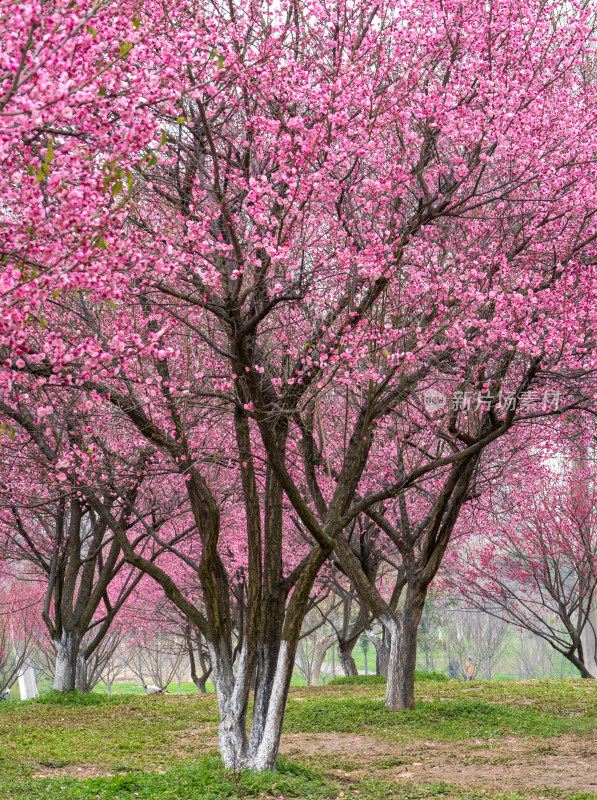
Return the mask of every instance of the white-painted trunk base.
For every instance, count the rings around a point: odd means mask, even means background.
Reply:
[[[18,676],[18,680],[21,700],[33,699],[39,695],[36,679],[33,667],[29,665],[26,665],[20,675]]]
[[[280,646],[273,685],[271,690],[270,699],[262,735],[256,738],[260,740],[255,752],[251,753],[247,765],[250,769],[257,772],[274,769],[279,747],[286,694],[288,676],[288,670],[292,668],[292,660],[288,656],[288,642],[283,640]]]
[[[55,671],[53,685],[54,691],[67,692],[76,689],[76,667],[77,655],[74,653],[76,644],[73,632],[63,632],[61,638],[54,640],[56,651]]]
[[[588,672],[592,677],[597,679],[597,597],[596,602],[588,615],[587,621],[583,629],[581,637],[585,666]]]
[[[246,696],[244,681],[250,680],[247,670],[246,652],[241,651],[235,678],[226,658],[214,646],[209,646],[210,656],[213,667],[212,677],[217,694],[220,714],[219,737],[220,754],[225,767],[236,770],[247,769],[254,771],[262,771],[274,768],[278,752],[289,674],[292,667],[288,643],[283,641],[279,650],[266,715],[262,722],[260,730],[252,729],[249,744],[245,728],[245,710],[243,706]]]

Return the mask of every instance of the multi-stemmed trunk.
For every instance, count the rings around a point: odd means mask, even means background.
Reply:
[[[430,511],[414,534],[406,534],[414,528],[408,520],[407,507],[401,504],[401,531],[381,513],[369,509],[370,516],[396,546],[403,558],[389,604],[381,595],[375,584],[365,572],[352,544],[343,533],[336,539],[336,549],[341,565],[371,613],[381,622],[389,639],[389,647],[386,653],[386,668],[387,676],[386,705],[389,710],[395,711],[414,708],[415,700],[414,692],[418,628],[424,608],[428,587],[438,570],[463,504],[466,500],[478,459],[478,453],[469,458],[453,465]],[[403,607],[398,609],[400,599],[405,591]]]
[[[285,711],[302,624],[307,610],[308,598],[316,575],[327,554],[320,550],[313,553],[287,607],[285,592],[275,592],[265,598],[262,608],[263,625],[253,646],[247,636],[242,647],[235,678],[232,673],[230,660],[226,652],[222,658],[223,648],[209,647],[221,718],[219,738],[222,758],[226,767],[235,768],[245,767],[254,771],[273,770],[276,763]],[[246,717],[249,694],[254,684],[254,701],[250,733],[246,734]],[[255,658],[250,657],[250,646],[255,647]]]
[[[316,648],[313,670],[311,678],[311,685],[316,686],[320,683],[319,682],[321,671],[326,655],[335,637],[332,635],[328,635]]]
[[[54,645],[56,656],[53,689],[62,692],[78,691],[86,692],[95,681],[94,669],[88,670],[90,660],[105,641],[115,616],[139,582],[142,573],[129,572],[122,582],[117,599],[111,602],[105,600],[109,586],[126,563],[121,557],[121,548],[115,538],[106,536],[108,526],[94,515],[77,496],[67,501],[62,499],[57,505],[54,527],[55,544],[51,557],[43,565],[47,578],[46,594],[42,614],[42,618]],[[121,522],[127,519],[127,509],[121,516]]]
[[[241,651],[236,677],[232,674],[231,665],[225,646],[215,647],[210,643],[209,649],[220,713],[219,742],[222,759],[225,766],[235,770],[246,768],[256,771],[271,770],[275,768],[297,643],[283,640],[276,642],[262,643],[262,671],[257,673],[254,710],[250,732],[247,736],[246,721],[248,692],[251,682],[251,676],[246,668],[248,661],[246,647]]]
[[[256,699],[263,696],[267,691],[268,698],[267,709],[263,704],[258,718],[253,722],[249,743],[247,766],[255,771],[274,770],[281,736],[284,716],[293,669],[297,643],[282,640],[277,647],[277,655],[272,683],[266,686],[266,679],[258,674],[257,679]]]

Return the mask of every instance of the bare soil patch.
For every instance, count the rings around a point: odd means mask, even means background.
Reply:
[[[81,765],[67,765],[60,767],[39,766],[38,770],[34,773],[32,777],[37,778],[48,778],[71,777],[82,779],[101,777],[112,777],[114,773],[92,764],[83,764]]]
[[[315,760],[325,754],[334,754],[357,766],[357,770],[347,772],[337,769],[335,776],[356,777],[368,776],[391,782],[425,783],[442,781],[455,786],[497,788],[501,791],[555,789],[575,793],[582,792],[597,793],[597,743],[575,738],[554,738],[543,740],[515,738],[493,742],[470,741],[453,743],[418,741],[406,745],[379,740],[374,737],[327,733],[323,734],[292,734],[283,736],[280,753],[289,757],[300,756]]]
[[[37,772],[32,775],[33,778],[54,778],[69,777],[83,779],[102,777],[113,777],[116,772],[103,769],[97,765],[89,764],[83,764],[81,765],[66,765],[62,767],[55,767],[40,766]],[[159,768],[152,771],[164,774],[166,770]]]

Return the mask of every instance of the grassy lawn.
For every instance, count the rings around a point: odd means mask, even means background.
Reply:
[[[148,798],[155,800],[220,800],[224,798],[352,798],[356,800],[438,798],[445,800],[512,800],[522,798],[597,800],[597,686],[591,681],[472,682],[422,680],[417,684],[418,702],[414,712],[389,713],[383,705],[384,686],[376,679],[361,679],[358,683],[340,681],[328,687],[291,689],[280,761],[277,773],[259,775],[226,773],[217,756],[217,709],[214,695],[186,694],[152,697],[131,693],[79,695],[65,698],[47,694],[34,701],[0,703],[0,795],[27,800],[42,798],[121,800]]]
[[[145,696],[145,691],[139,683],[114,683],[112,686],[112,695],[131,694]],[[181,694],[197,694],[197,687],[192,683],[181,683]],[[99,683],[93,688],[93,693],[107,695],[107,688],[105,684]],[[173,683],[166,687],[171,694],[178,694],[178,683]],[[206,690],[209,694],[214,691],[213,683],[206,683]]]
[[[128,683],[114,683],[112,686],[112,695],[127,694],[140,695],[145,696],[145,691],[140,683]],[[183,683],[181,683],[181,694],[197,694],[197,687],[192,683]],[[292,687],[304,687],[306,684],[305,680],[299,675],[293,675],[291,682]],[[105,684],[99,683],[94,687],[93,692],[97,694],[107,694],[107,688]],[[166,688],[172,694],[178,694],[178,683],[171,683]],[[208,694],[214,692],[214,687],[212,683],[208,682],[205,687]],[[49,691],[49,684],[46,691]]]

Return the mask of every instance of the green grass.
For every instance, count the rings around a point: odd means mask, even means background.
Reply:
[[[375,700],[342,696],[333,698],[321,697],[308,704],[290,701],[286,716],[284,731],[291,733],[324,732],[359,733],[395,740],[408,741],[415,737],[451,742],[469,739],[491,739],[515,736],[544,738],[573,733],[580,735],[597,732],[597,715],[567,718],[542,714],[526,709],[511,708],[478,700],[442,701],[418,701],[415,710],[396,713],[387,711],[382,700]]]
[[[279,760],[276,773],[267,772],[258,775],[247,772],[235,774],[223,769],[217,758],[205,758],[193,766],[178,767],[164,774],[152,772],[142,774],[84,780],[70,779],[35,780],[12,785],[11,789],[5,790],[11,797],[23,800],[48,800],[48,797],[64,800],[187,800],[241,800],[245,798],[301,798],[305,800],[325,800],[329,798],[353,797],[362,800],[439,800],[443,798],[450,800],[523,800],[524,795],[509,793],[496,794],[481,790],[457,789],[443,782],[425,785],[399,784],[382,781],[364,780],[347,785],[324,777],[315,771]],[[568,796],[568,800],[594,800],[597,795],[582,792]]]
[[[276,771],[257,774],[245,772],[235,774],[222,768],[219,758],[203,758],[195,765],[177,767],[164,774],[153,772],[131,775],[83,780],[71,779],[40,779],[12,784],[11,788],[3,790],[11,797],[23,800],[45,800],[57,798],[64,800],[240,800],[246,798],[267,798],[315,800],[349,797],[361,800],[466,800],[526,800],[527,796],[514,793],[494,793],[482,790],[459,789],[444,783],[434,783],[423,786],[409,783],[395,783],[364,779],[348,783],[330,779],[315,771],[279,760]],[[595,800],[597,795],[582,792],[567,796],[567,800]],[[550,795],[555,798],[560,796],[556,793]]]
[[[384,683],[372,675],[336,682],[324,688],[295,688],[291,691],[284,731],[297,734],[323,734],[321,753],[283,763],[275,774],[237,776],[223,771],[214,747],[217,736],[217,706],[215,696],[195,693],[154,697],[137,694],[45,695],[33,701],[0,703],[0,795],[26,799],[128,800],[147,798],[158,800],[220,800],[224,798],[340,798],[340,793],[356,800],[410,800],[444,797],[451,800],[514,800],[519,796],[433,784],[425,786],[370,780],[349,752],[348,758],[325,746],[325,734],[355,733],[406,744],[414,741],[499,743],[511,737],[542,740],[531,745],[547,746],[559,737],[578,738],[579,746],[594,748],[597,737],[597,683],[589,681],[461,682],[418,675],[416,709],[398,713],[388,712],[383,705]],[[74,777],[35,778],[36,773],[64,770],[75,777],[80,770],[84,776],[90,767],[110,775],[79,780]],[[597,800],[596,795],[541,790],[533,793],[554,800]],[[399,753],[387,765],[390,770],[400,763]]]
[[[0,705],[0,788],[4,778],[25,778],[41,768],[59,769],[100,763],[102,771],[127,772],[148,769],[169,769],[179,760],[184,761],[195,750],[192,737],[200,731],[202,736],[217,735],[217,708],[214,695],[151,698],[143,696],[121,695],[111,697],[73,694],[65,697],[50,694],[22,703],[4,703]],[[172,753],[175,748],[180,752],[179,758],[173,758]],[[180,744],[180,737],[187,737],[190,742]]]
[[[386,676],[376,675],[364,675],[360,674],[353,676],[343,676],[332,679],[327,684],[327,686],[355,686],[386,685],[387,680]],[[423,681],[446,682],[450,680],[447,676],[442,673],[434,672],[426,672],[422,670],[415,670],[415,680],[419,682]]]
[[[112,695],[127,694],[141,695],[145,696],[145,691],[139,682],[115,682],[112,686]],[[193,683],[187,683],[183,682],[181,685],[181,694],[190,694],[195,695],[199,693],[196,687]],[[305,679],[298,675],[293,675],[291,683],[292,687],[302,687],[306,685]],[[107,686],[103,683],[99,683],[93,688],[93,693],[107,695]],[[178,694],[178,683],[174,682],[169,684],[166,688],[172,694]],[[214,693],[214,687],[212,683],[208,682],[206,686],[207,693]]]
[[[146,696],[145,689],[138,683],[123,682],[125,683],[114,683],[112,686],[112,695],[129,694]],[[199,694],[196,686],[192,683],[181,683],[181,694]],[[107,695],[107,688],[105,684],[100,683],[94,687],[93,692],[97,694]],[[166,688],[172,694],[178,694],[178,683],[171,683]],[[207,693],[212,693],[214,690],[213,684],[207,682],[206,687]]]
[[[386,685],[386,676],[368,675],[357,675],[355,676],[341,676],[328,681],[326,687],[343,686],[365,686]]]
[[[276,773],[253,774],[249,772],[235,773],[223,769],[218,757],[205,757],[195,764],[176,767],[164,773],[150,772],[80,780],[75,778],[41,779],[13,782],[7,792],[14,798],[30,800],[57,798],[64,800],[90,800],[112,798],[123,800],[155,800],[179,798],[209,800],[219,800],[223,798],[260,797],[275,790],[280,795],[287,797],[320,798],[328,795],[332,787],[323,777],[306,768],[281,762]]]

